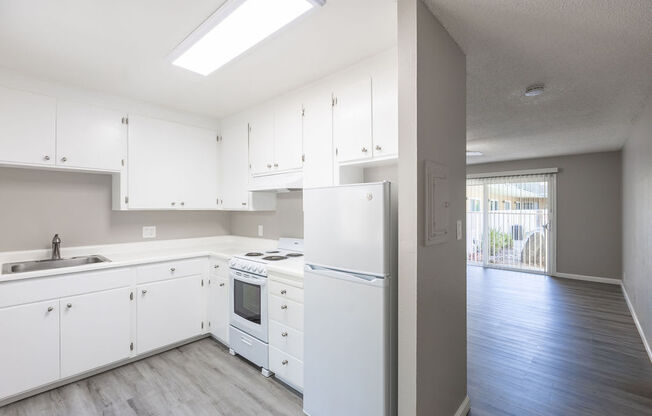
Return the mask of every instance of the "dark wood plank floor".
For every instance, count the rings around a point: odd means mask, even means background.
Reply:
[[[652,415],[652,368],[619,286],[552,278],[545,276],[468,267],[468,387],[473,416],[538,415],[607,415],[611,416]]]
[[[598,415],[621,416],[652,415],[652,368],[618,286],[550,278],[543,276],[470,267],[468,271],[468,387],[473,416],[514,416]],[[257,369],[239,358],[230,356],[224,347],[210,339],[206,339],[0,408],[0,416],[63,415],[67,416],[118,415],[302,415],[301,398],[274,380],[262,377]]]
[[[0,416],[33,416],[154,415],[222,416],[245,415],[302,415],[302,398],[273,379],[263,377],[258,369],[238,357],[232,357],[224,347],[211,339],[204,339],[155,356],[154,356],[0,408]]]

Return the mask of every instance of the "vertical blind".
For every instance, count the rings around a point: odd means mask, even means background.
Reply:
[[[467,180],[467,261],[470,263],[514,269],[545,272],[549,272],[552,204],[551,187],[554,174],[538,174],[501,177],[477,178]]]

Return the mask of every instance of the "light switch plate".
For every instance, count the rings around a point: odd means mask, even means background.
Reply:
[[[263,225],[258,225],[258,235],[259,237],[263,237]]]
[[[143,238],[155,238],[156,236],[156,226],[143,226],[142,230],[142,234]]]
[[[461,220],[457,220],[457,240],[461,240],[463,236],[462,235],[462,222]]]

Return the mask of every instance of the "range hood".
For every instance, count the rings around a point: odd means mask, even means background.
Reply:
[[[248,190],[254,192],[285,192],[303,189],[303,173],[300,171],[294,171],[271,174],[250,176],[249,181],[249,186]]]

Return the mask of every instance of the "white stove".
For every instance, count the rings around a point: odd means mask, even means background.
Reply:
[[[268,291],[267,286],[267,264],[286,261],[290,259],[303,256],[303,240],[299,239],[281,238],[277,249],[245,253],[233,257],[229,260],[231,291],[230,314],[230,353],[237,354],[262,367],[262,375],[269,376],[268,365],[268,335],[267,304]]]

